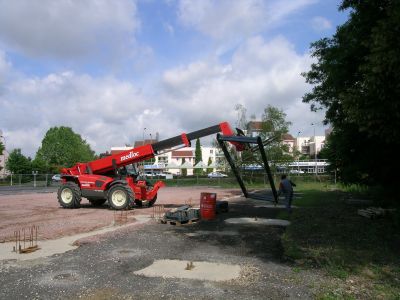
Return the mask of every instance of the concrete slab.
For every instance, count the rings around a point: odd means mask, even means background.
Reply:
[[[193,237],[196,236],[209,235],[228,236],[235,236],[239,235],[239,232],[237,231],[230,231],[232,230],[226,231],[210,231],[200,230],[193,232],[185,233],[185,235]]]
[[[240,265],[232,265],[217,263],[197,261],[189,262],[191,261],[175,260],[170,260],[167,259],[163,260],[157,260],[151,265],[141,270],[134,272],[134,274],[149,277],[176,278],[215,281],[226,281],[239,278],[241,269]],[[192,268],[188,270],[188,265],[192,264]]]
[[[285,205],[280,205],[282,204],[275,205],[272,204],[268,205],[257,205],[253,207],[258,208],[263,208],[280,209],[284,209],[286,208]],[[296,209],[299,207],[295,206],[291,206],[292,209]]]
[[[38,245],[40,249],[36,251],[31,253],[21,254],[13,252],[12,251],[15,242],[0,243],[0,260],[28,260],[45,257],[51,256],[55,254],[61,254],[79,247],[73,243],[80,239],[102,234],[114,231],[125,227],[134,226],[148,222],[151,219],[147,216],[136,216],[136,222],[127,225],[117,226],[111,226],[90,232],[75,235],[71,236],[67,236],[59,239],[52,240],[38,241]]]
[[[289,225],[290,225],[290,221],[278,219],[272,219],[256,218],[252,218],[244,217],[242,218],[230,218],[225,220],[226,223],[231,224],[253,225],[260,225],[277,226],[281,226],[285,227]]]

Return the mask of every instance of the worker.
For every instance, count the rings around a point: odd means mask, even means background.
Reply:
[[[295,187],[297,185],[288,179],[286,174],[284,174],[281,176],[281,180],[279,186],[278,196],[279,196],[283,193],[285,197],[285,205],[288,212],[289,213],[291,213],[291,206],[293,198],[293,187]]]

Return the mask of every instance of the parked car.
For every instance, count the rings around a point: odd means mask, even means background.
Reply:
[[[210,178],[219,178],[228,177],[227,175],[219,172],[212,172],[207,175],[209,179]]]
[[[146,177],[151,178],[160,178],[171,179],[173,178],[173,174],[172,174],[168,172],[156,173],[154,171],[154,173],[147,171],[146,170],[145,175]]]
[[[289,173],[292,174],[304,174],[305,172],[301,170],[297,170],[293,169],[295,170],[290,170]]]
[[[57,182],[61,181],[61,175],[60,174],[56,174],[52,176],[52,180],[53,182]]]

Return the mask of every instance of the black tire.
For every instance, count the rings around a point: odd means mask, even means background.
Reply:
[[[121,184],[117,184],[113,186],[112,186],[108,192],[108,196],[107,197],[110,207],[116,210],[120,210],[125,209],[130,207],[134,200],[134,195],[130,187]]]
[[[157,199],[157,194],[156,194],[153,199],[148,202],[148,206],[151,207],[153,206]]]
[[[88,199],[88,200],[91,204],[92,205],[96,207],[100,207],[101,206],[105,203],[107,199]]]
[[[135,200],[134,202],[137,207],[142,207],[143,205],[142,201],[140,200]]]
[[[72,182],[67,182],[59,187],[57,194],[58,201],[63,208],[78,208],[80,207],[81,197],[81,192],[79,187],[76,183]]]

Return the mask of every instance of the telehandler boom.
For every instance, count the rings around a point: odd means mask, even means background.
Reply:
[[[65,208],[79,208],[82,197],[87,198],[91,204],[96,206],[101,205],[107,201],[112,208],[118,210],[125,209],[134,205],[142,206],[143,202],[151,206],[156,202],[158,190],[165,185],[163,181],[158,181],[153,185],[149,184],[145,179],[140,177],[136,171],[134,164],[154,157],[159,154],[174,150],[180,147],[190,146],[191,141],[202,137],[217,133],[221,133],[225,136],[239,136],[243,134],[238,128],[236,134],[227,122],[223,123],[186,134],[185,133],[168,139],[151,144],[141,146],[96,160],[85,163],[78,163],[70,168],[63,168],[61,172],[62,184],[58,190],[57,197],[61,206]],[[241,142],[230,142],[235,146],[237,151],[243,151],[245,145]]]

